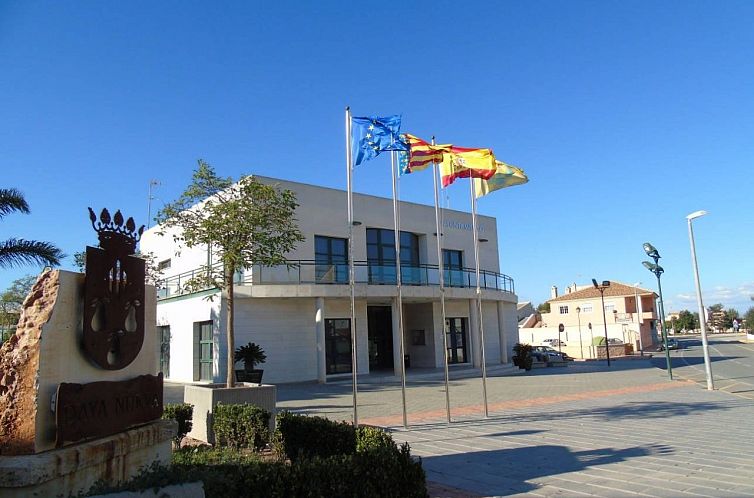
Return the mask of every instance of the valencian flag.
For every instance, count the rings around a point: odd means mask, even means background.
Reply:
[[[510,187],[527,183],[529,180],[523,170],[515,166],[509,165],[496,159],[496,172],[492,177],[487,180],[476,178],[474,179],[475,187],[475,196],[478,198],[500,189]]]
[[[483,148],[465,148],[453,146],[450,153],[443,154],[443,159],[440,165],[440,170],[443,188],[453,183],[458,178],[479,178],[487,180],[493,176],[496,172],[495,157],[491,149]]]
[[[450,144],[440,145],[433,145],[411,134],[405,133],[402,138],[408,145],[409,150],[399,152],[399,170],[401,175],[423,170],[430,166],[433,163],[441,163],[443,153],[449,153],[452,147]]]
[[[408,151],[408,145],[400,138],[401,115],[394,115],[385,117],[374,116],[370,117],[352,117],[352,140],[353,164],[355,166],[374,158],[384,151]]]

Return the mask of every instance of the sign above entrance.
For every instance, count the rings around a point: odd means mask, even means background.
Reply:
[[[445,228],[454,229],[468,231],[473,231],[473,226],[471,222],[461,222],[454,220],[443,220],[443,227]],[[481,233],[485,231],[484,226],[480,224],[478,227],[478,232]]]

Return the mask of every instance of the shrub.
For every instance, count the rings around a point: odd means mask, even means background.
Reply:
[[[212,425],[216,442],[220,446],[227,446],[231,448],[249,448],[262,449],[269,440],[269,424],[270,416],[269,412],[257,406],[249,404],[217,404],[213,410]]]
[[[169,403],[164,405],[162,419],[175,420],[178,424],[178,428],[177,433],[174,439],[176,446],[180,447],[181,441],[186,434],[191,431],[192,425],[193,405],[185,403]]]
[[[198,449],[186,448],[176,451],[173,464],[169,467],[152,466],[127,483],[112,487],[99,486],[90,490],[90,494],[123,491],[141,491],[181,483],[203,481],[206,497],[320,497],[325,496],[334,498],[371,497],[395,497],[422,498],[427,497],[425,475],[420,462],[414,461],[410,454],[410,448],[405,444],[393,451],[374,449],[348,455],[336,455],[326,458],[303,459],[290,465],[278,462],[266,462],[242,454],[238,450],[207,448]]]
[[[344,422],[336,422],[320,417],[310,417],[283,411],[278,414],[277,421],[277,426],[282,442],[283,451],[287,457],[293,461],[316,456],[324,458],[335,455],[352,454],[356,451],[356,431],[351,424]]]
[[[380,428],[368,426],[359,426],[356,431],[356,452],[363,452],[378,449],[388,449],[397,450],[397,446],[389,433]]]
[[[533,348],[531,345],[524,343],[516,343],[513,348],[514,354],[513,361],[515,365],[526,369],[526,370],[530,370],[532,366],[532,354]]]

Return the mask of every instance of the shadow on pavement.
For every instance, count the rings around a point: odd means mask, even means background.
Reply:
[[[461,427],[465,426],[476,427],[509,422],[513,424],[544,421],[548,422],[572,419],[594,419],[594,422],[607,421],[613,421],[617,419],[650,419],[681,416],[701,412],[717,410],[726,410],[741,406],[738,400],[716,402],[632,402],[619,405],[567,410],[560,405],[556,408],[540,407],[532,407],[518,410],[505,414],[493,414],[487,419],[461,420],[453,422],[452,427]],[[448,424],[437,422],[412,424],[411,429],[416,430],[429,430],[446,428]],[[509,432],[494,434],[500,436],[513,435]],[[532,433],[541,432],[534,429]]]
[[[563,446],[541,445],[498,450],[427,457],[422,459],[422,464],[430,480],[486,496],[494,495],[498,496],[529,492],[538,488],[537,484],[528,481],[542,477],[580,471],[588,468],[625,461],[629,459],[651,455],[667,455],[675,452],[671,447],[663,445],[640,446],[623,449],[605,448],[581,451],[572,451]]]
[[[676,357],[671,354],[671,368],[680,368],[685,366],[702,365],[704,364],[704,357],[702,356],[696,357],[692,356]],[[665,356],[657,356],[653,358],[653,366],[666,371],[666,361]],[[710,359],[711,363],[714,363],[723,361],[741,359],[741,356],[711,356]]]

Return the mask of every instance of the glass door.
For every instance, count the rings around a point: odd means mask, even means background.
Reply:
[[[469,359],[466,352],[467,348],[466,318],[447,318],[445,331],[447,336],[447,356],[449,364],[468,363]]]
[[[326,361],[326,374],[348,373],[352,372],[351,359],[351,340],[350,319],[325,319],[325,339]]]

